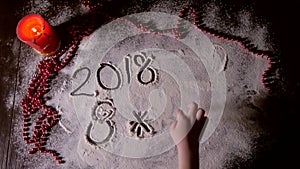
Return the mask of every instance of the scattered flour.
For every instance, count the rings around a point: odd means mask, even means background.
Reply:
[[[16,96],[10,95],[6,101],[7,107],[11,107],[14,100],[16,106],[14,123],[13,144],[15,148],[16,162],[16,168],[117,168],[123,169],[132,168],[177,168],[177,152],[175,147],[160,155],[147,158],[137,159],[121,157],[110,153],[96,146],[91,146],[85,139],[84,135],[86,128],[79,123],[83,119],[78,119],[73,101],[70,94],[73,89],[71,79],[74,72],[74,65],[69,65],[61,71],[51,85],[52,89],[48,95],[51,99],[46,103],[60,109],[62,117],[59,125],[54,127],[47,146],[57,150],[65,159],[66,163],[58,166],[49,155],[44,155],[38,154],[30,155],[26,153],[31,147],[25,144],[22,139],[22,130],[21,101],[26,93],[26,88],[30,80],[35,73],[37,62],[43,58],[35,53],[26,45],[22,44],[21,49],[17,91]],[[248,106],[241,100],[247,100],[248,96],[253,99],[250,103],[255,102],[256,99],[260,99],[260,95],[265,93],[260,77],[269,64],[265,59],[254,56],[246,51],[237,43],[220,39],[207,35],[212,42],[222,47],[226,53],[226,57],[221,58],[224,64],[221,67],[226,76],[226,104],[222,118],[214,133],[204,142],[200,145],[200,162],[201,168],[220,169],[228,166],[228,162],[234,157],[238,157],[247,161],[252,155],[253,140],[263,134],[253,116],[257,115],[257,111]],[[221,20],[218,16],[218,13],[221,9],[215,4],[210,4],[206,9],[204,21],[207,25],[216,29],[227,28],[227,33],[250,38],[252,42],[262,49],[270,49],[272,46],[265,41],[268,31],[267,26],[254,23],[253,17],[250,11],[242,10],[237,16],[239,17],[237,26],[232,28]],[[57,14],[49,15],[49,8],[53,6],[49,1],[43,1],[37,0],[27,5],[31,12],[43,14],[48,17],[53,25],[58,25],[68,20],[72,14],[75,16],[83,11],[72,11],[67,3],[62,6]],[[150,7],[150,11],[163,12],[177,14],[181,6],[161,1]],[[253,90],[257,92],[253,97],[246,94],[245,90]],[[210,84],[201,82],[202,86],[209,91]],[[86,109],[86,116],[90,118],[91,110]],[[89,43],[89,39],[85,39],[82,45]],[[181,51],[179,55],[186,55],[186,53]],[[80,58],[74,58],[74,62],[80,60]],[[18,46],[14,42],[12,48]]]

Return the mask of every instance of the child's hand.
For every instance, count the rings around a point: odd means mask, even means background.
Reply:
[[[204,114],[204,110],[198,107],[197,103],[192,103],[188,105],[189,110],[187,114],[183,114],[182,110],[178,110],[176,111],[177,121],[175,121],[171,124],[170,131],[173,140],[177,146],[178,150],[178,169],[198,169],[199,167],[199,137],[202,129],[204,125],[205,119]]]
[[[170,127],[170,133],[175,144],[178,145],[182,140],[187,139],[188,142],[188,138],[190,134],[191,136],[192,137],[196,137],[197,139],[194,138],[193,140],[196,140],[198,143],[198,139],[201,131],[202,127],[203,126],[199,126],[200,128],[197,127],[199,125],[198,123],[204,119],[204,110],[200,108],[199,109],[197,104],[193,102],[194,103],[192,103],[188,105],[188,109],[189,109],[187,114],[185,114],[182,110],[178,109],[176,112],[177,120],[172,123]],[[195,132],[192,129],[195,123],[196,127],[198,128]]]

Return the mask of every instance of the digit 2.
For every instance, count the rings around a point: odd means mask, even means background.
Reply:
[[[73,75],[73,78],[76,78],[77,74],[82,71],[87,70],[88,73],[87,74],[86,78],[81,85],[78,86],[75,90],[70,93],[71,96],[94,96],[94,94],[82,93],[75,93],[77,92],[86,84],[90,77],[91,73],[90,69],[88,67],[84,67],[82,68],[81,68],[75,71]]]

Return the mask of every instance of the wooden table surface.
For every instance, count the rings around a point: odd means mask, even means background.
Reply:
[[[274,130],[278,130],[272,136],[274,139],[274,144],[270,145],[272,149],[268,151],[257,152],[257,166],[264,167],[280,166],[287,169],[297,163],[297,157],[291,154],[297,150],[296,155],[299,151],[299,145],[295,136],[299,135],[299,110],[298,108],[299,102],[297,98],[299,95],[299,78],[300,68],[298,60],[299,54],[295,52],[297,49],[299,42],[297,38],[299,30],[295,24],[299,19],[296,14],[295,6],[288,1],[276,2],[270,0],[256,1],[244,0],[240,1],[236,0],[223,0],[224,6],[235,9],[241,4],[249,5],[253,7],[253,14],[269,23],[271,28],[270,41],[274,41],[278,50],[280,59],[282,63],[283,74],[285,85],[285,91],[280,97],[276,96],[272,97],[270,104],[276,108],[282,109],[282,122],[274,121]],[[13,131],[14,119],[20,107],[15,101],[14,95],[19,91],[16,91],[19,79],[18,76],[21,48],[12,50],[12,46],[19,46],[23,45],[16,37],[15,29],[18,21],[24,14],[28,13],[30,8],[28,5],[36,3],[36,0],[11,0],[9,1],[1,1],[0,10],[0,78],[0,135],[0,168],[16,168],[16,161],[21,162],[15,154],[16,149],[13,145]],[[129,2],[112,0],[111,5],[110,12],[113,11],[115,15],[123,16],[122,10],[126,10],[132,5],[140,5],[136,8],[141,12],[147,9],[147,5],[156,3],[153,1],[145,3],[134,1]],[[74,8],[81,2],[72,0],[60,1],[48,0],[52,5],[48,12],[48,16],[55,15],[57,9],[62,5]],[[13,106],[8,108],[7,105],[9,101]],[[284,90],[282,89],[275,89],[274,94],[279,93],[275,90]],[[203,1],[204,4],[211,1]]]

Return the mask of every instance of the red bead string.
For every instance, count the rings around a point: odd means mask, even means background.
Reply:
[[[29,155],[38,152],[45,154],[50,154],[59,164],[64,162],[64,161],[58,152],[46,148],[46,144],[52,128],[57,124],[60,118],[58,111],[54,108],[45,104],[46,100],[44,97],[51,89],[50,83],[60,70],[64,68],[72,59],[76,54],[79,44],[83,37],[88,36],[92,33],[95,27],[95,18],[85,23],[80,23],[80,25],[73,25],[69,31],[72,37],[71,42],[63,47],[60,51],[49,59],[41,60],[37,66],[38,70],[32,79],[27,89],[27,95],[23,98],[22,103],[23,129],[22,133],[24,141],[28,144],[32,144],[35,146],[29,151]],[[185,7],[179,12],[177,25],[175,29],[165,30],[153,31],[142,24],[137,24],[129,20],[122,18],[118,18],[101,13],[98,9],[103,6],[101,3],[94,4],[89,0],[83,0],[82,5],[90,9],[90,13],[97,13],[109,19],[120,19],[125,21],[134,27],[144,32],[153,34],[172,33],[176,39],[180,39],[181,35],[179,28],[182,22],[182,18],[188,15],[188,12],[192,12],[194,19],[194,24],[199,30],[220,38],[237,42],[248,51],[254,54],[267,57],[271,64],[271,61],[269,53],[264,51],[259,50],[249,43],[248,39],[243,39],[239,37],[230,36],[206,27],[203,23],[201,19],[199,19],[196,10],[190,6]],[[31,123],[31,115],[36,113],[41,112],[38,118],[34,124]],[[33,129],[33,134],[30,135],[30,125],[34,125]],[[270,70],[270,65],[269,68],[266,72]]]
[[[71,42],[64,47],[56,54],[49,59],[45,59],[40,61],[37,66],[37,72],[31,80],[27,89],[27,95],[23,98],[22,103],[23,128],[22,133],[23,139],[26,144],[33,144],[33,148],[27,153],[32,154],[39,152],[45,154],[50,154],[59,163],[65,163],[63,159],[57,151],[48,149],[46,147],[47,141],[50,135],[51,130],[58,122],[60,118],[58,111],[54,108],[45,104],[46,100],[44,97],[51,89],[50,85],[52,80],[62,68],[64,68],[71,60],[75,55],[79,45],[83,37],[90,35],[93,31],[94,26],[90,20],[90,22],[79,24],[81,25],[73,25],[69,31],[72,37]],[[84,1],[83,5],[90,8],[92,12],[100,6],[100,4],[93,5],[88,1]],[[31,116],[37,112],[41,112],[38,118],[34,124],[30,123],[32,122]],[[33,124],[33,131],[34,132],[30,133],[30,128]]]
[[[136,28],[141,30],[142,32],[157,35],[157,34],[172,33],[175,39],[181,39],[181,37],[182,33],[179,31],[181,26],[183,22],[184,17],[188,16],[191,13],[193,17],[193,25],[199,30],[215,37],[225,40],[236,42],[241,46],[243,47],[243,49],[250,53],[255,55],[256,56],[264,57],[268,60],[269,64],[267,69],[266,69],[261,77],[261,81],[266,89],[270,92],[271,92],[271,83],[266,77],[271,75],[275,73],[274,69],[278,68],[278,64],[281,62],[275,58],[277,58],[275,54],[269,51],[266,51],[260,50],[255,46],[253,45],[249,39],[236,36],[229,35],[215,30],[208,27],[204,24],[201,18],[200,19],[197,11],[196,11],[194,7],[188,5],[182,8],[178,15],[178,18],[177,23],[175,28],[171,29],[162,30],[154,31],[148,28],[142,24],[140,23],[137,24],[125,18],[116,18],[114,19],[119,19],[124,21]],[[113,18],[115,17],[111,17],[109,18]]]
[[[199,15],[195,9],[191,6],[185,6],[179,13],[179,17],[177,25],[177,29],[178,29],[181,23],[182,18],[183,18],[189,14],[190,11],[193,16],[193,23],[197,29],[208,34],[221,39],[236,42],[241,46],[243,47],[243,49],[250,53],[255,55],[256,56],[264,57],[268,60],[269,64],[267,69],[264,72],[261,77],[261,81],[266,89],[270,92],[271,92],[271,88],[270,84],[271,84],[266,77],[269,75],[271,75],[278,66],[279,62],[280,61],[276,60],[276,55],[270,51],[266,51],[260,50],[255,46],[252,44],[250,40],[246,38],[242,38],[238,36],[234,36],[220,32],[206,26],[203,22],[202,18],[199,17]]]

